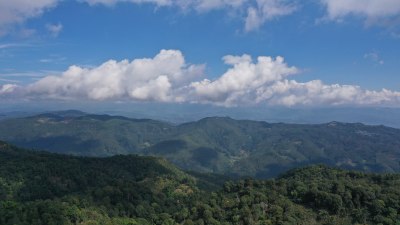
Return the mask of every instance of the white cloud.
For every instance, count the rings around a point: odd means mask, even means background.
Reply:
[[[257,102],[261,102],[266,101],[272,104],[289,106],[300,105],[398,105],[400,104],[400,92],[391,91],[384,89],[380,91],[373,91],[365,90],[358,86],[350,85],[340,85],[338,84],[328,85],[319,80],[315,80],[303,83],[292,80],[285,79],[277,82],[270,86],[261,88],[258,93]]]
[[[214,81],[205,80],[191,83],[198,102],[209,103],[228,106],[246,104],[258,104],[263,103],[288,106],[301,105],[379,105],[383,104],[392,105],[400,105],[400,92],[395,92],[384,89],[380,91],[373,91],[365,90],[358,86],[350,85],[340,85],[338,84],[328,85],[319,80],[314,80],[302,83],[286,78],[299,72],[297,68],[288,66],[282,57],[278,57],[274,59],[270,57],[259,57],[256,63],[252,62],[251,56],[244,55],[240,57],[228,56],[224,57],[225,63],[233,66],[219,78]]]
[[[213,10],[225,10],[238,12],[234,14],[240,17],[245,17],[245,31],[255,30],[263,24],[275,18],[291,14],[296,8],[292,5],[285,3],[288,0],[76,0],[79,2],[84,2],[90,5],[101,5],[112,6],[121,2],[136,4],[152,4],[158,7],[174,7],[186,11],[207,12]],[[15,25],[21,24],[28,19],[39,16],[48,9],[53,7],[62,0],[14,0],[10,1],[0,1],[0,35],[3,35],[12,30]],[[46,28],[55,38],[61,32],[63,28],[61,24],[47,24]],[[35,31],[31,29],[21,29],[22,35],[29,36]]]
[[[0,49],[5,49],[15,47],[19,45],[14,44],[0,44]]]
[[[230,55],[223,58],[225,63],[232,66],[229,70],[220,77],[214,81],[211,81],[206,79],[199,82],[193,82],[190,86],[194,88],[195,97],[201,102],[208,102],[223,105],[235,105],[238,103],[245,103],[252,102],[256,96],[258,88],[269,86],[275,81],[280,80],[289,75],[297,73],[299,71],[294,67],[288,67],[284,62],[284,60],[281,56],[274,59],[270,57],[258,57],[257,61],[255,64],[249,55],[237,56],[230,56]]]
[[[357,105],[388,106],[400,106],[400,92],[384,89],[377,91],[366,90],[356,85],[325,84],[319,80],[313,80],[306,82],[299,82],[290,78],[292,76],[300,72],[298,68],[287,65],[282,57],[276,57],[260,56],[254,61],[250,55],[234,56],[230,55],[223,57],[223,62],[231,67],[224,73],[215,79],[203,79],[204,66],[187,64],[181,52],[177,50],[163,50],[153,58],[134,59],[133,61],[123,60],[119,62],[110,60],[97,67],[87,68],[72,66],[66,71],[59,75],[47,76],[27,86],[19,86],[11,84],[0,86],[0,96],[15,96],[35,99],[39,98],[52,99],[85,99],[101,101],[108,100],[116,101],[121,100],[166,102],[185,102],[211,104],[226,106],[261,104],[292,106],[301,105]]]
[[[0,33],[3,34],[7,33],[10,28],[14,25],[23,23],[27,19],[31,18],[36,17],[42,14],[45,10],[55,6],[58,0],[0,0]]]
[[[297,7],[293,4],[287,3],[287,1],[281,0],[257,0],[257,6],[253,6],[249,7],[247,11],[248,13],[245,22],[245,30],[248,31],[256,30],[257,29],[268,21],[272,20],[276,18],[289,15],[296,11]]]
[[[0,96],[8,94],[13,94],[11,93],[15,92],[18,87],[18,85],[12,84],[7,84],[3,85],[0,85]]]
[[[324,5],[326,6],[328,14],[328,18],[332,20],[340,20],[349,15],[358,16],[363,17],[367,19],[367,23],[378,23],[382,22],[382,19],[386,19],[392,17],[398,17],[400,14],[400,0],[321,0]]]
[[[364,59],[367,59],[377,64],[382,65],[384,64],[384,60],[381,59],[378,53],[374,52],[372,52],[364,54]]]
[[[202,75],[203,66],[187,65],[181,52],[176,50],[163,50],[153,58],[136,59],[132,61],[124,60],[119,62],[110,60],[95,68],[89,69],[76,66],[72,66],[60,76],[48,76],[28,86],[26,91],[31,95],[54,98],[78,98],[82,97],[94,100],[101,100],[125,98],[130,98],[135,100],[160,101],[165,102],[172,101],[176,101],[175,92],[194,77]]]
[[[212,10],[223,9],[238,11],[240,16],[245,16],[245,31],[250,31],[255,30],[267,22],[279,17],[286,16],[292,14],[297,8],[294,4],[287,0],[80,0],[92,5],[101,4],[111,6],[121,2],[128,2],[137,4],[148,3],[154,4],[158,7],[175,7],[187,10],[194,10],[200,12],[207,12]]]
[[[244,6],[248,1],[249,0],[199,0],[197,1],[192,1],[191,5],[194,8],[198,11],[207,11],[217,9],[229,7],[227,8],[239,8]]]
[[[278,18],[290,15],[301,7],[300,2],[296,0],[77,0],[75,1],[88,3],[90,5],[100,5],[112,6],[121,2],[136,4],[152,4],[158,7],[174,7],[186,11],[207,12],[213,10],[227,10],[240,18],[244,18],[244,30],[247,32],[256,30],[266,23]],[[377,24],[390,27],[397,26],[400,19],[400,0],[319,0],[319,2],[326,7],[327,13],[326,19],[339,21],[348,15],[352,15],[365,18],[367,24]],[[0,35],[3,35],[13,29],[15,25],[21,24],[28,19],[39,16],[56,5],[62,0],[12,0],[12,1],[0,0]],[[62,29],[62,24],[51,24],[46,27],[56,37]],[[30,29],[21,29],[21,35],[30,36],[34,30]]]
[[[48,24],[47,23],[46,28],[53,37],[57,37],[63,29],[63,25],[60,23],[56,23],[58,24]]]
[[[86,2],[90,5],[102,4],[110,6],[110,5],[114,5],[120,2],[128,2],[138,4],[146,3],[150,3],[154,4],[158,6],[168,6],[173,5],[175,1],[173,0],[79,0],[85,2]]]
[[[231,7],[236,8],[241,6],[250,1],[251,0],[79,0],[87,3],[90,5],[104,4],[103,5],[111,6],[121,2],[125,2],[137,4],[144,4],[146,3],[153,4],[159,7],[168,6],[176,7],[186,9],[193,9],[199,11],[208,11],[222,8],[227,7]]]

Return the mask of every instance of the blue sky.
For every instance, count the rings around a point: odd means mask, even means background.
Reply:
[[[266,104],[290,106],[299,105],[357,105],[400,106],[400,2],[396,0],[319,0],[299,1],[277,0],[238,0],[234,1],[212,0],[151,0],[147,1],[89,0],[73,1],[39,0],[35,4],[25,0],[12,1],[0,0],[0,62],[0,101],[7,99],[20,100],[55,99],[70,101],[83,98],[95,101],[133,101],[202,103],[229,106],[253,104]],[[104,70],[100,65],[114,59],[113,70]],[[130,63],[138,59],[139,68],[120,63],[125,59]],[[264,56],[272,62],[261,63],[256,60],[260,56]],[[153,59],[143,72],[144,58]],[[172,68],[155,69],[166,65],[176,65]],[[80,67],[80,71],[68,69],[73,65]],[[251,56],[252,60],[240,56],[244,54]],[[281,63],[277,56],[281,56],[285,59]],[[227,54],[235,58],[227,59]],[[70,76],[63,75],[69,71]]]

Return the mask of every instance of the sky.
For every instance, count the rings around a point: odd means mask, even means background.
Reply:
[[[0,103],[52,101],[67,103],[86,101],[101,104],[113,102],[190,103],[227,107],[267,106],[300,107],[330,106],[375,107],[400,107],[400,0],[158,0],[0,0]]]

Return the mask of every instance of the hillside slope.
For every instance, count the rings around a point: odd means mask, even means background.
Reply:
[[[30,117],[20,118],[5,120],[0,122],[0,139],[4,140],[22,147],[41,149],[60,153],[91,156],[109,156],[117,154],[125,154],[137,152],[152,143],[156,142],[163,139],[165,131],[171,128],[171,125],[159,121],[130,119],[125,117],[114,117],[106,115],[89,115],[73,116],[60,112],[58,113],[48,113]]]
[[[131,155],[127,156],[115,156],[108,158],[92,158],[68,156],[50,153],[29,151],[17,148],[4,142],[0,142],[0,224],[91,224],[95,222],[102,222],[120,224],[124,221],[128,224],[151,224],[147,221],[139,218],[148,217],[147,213],[173,213],[181,209],[177,201],[187,202],[192,196],[199,192],[196,186],[197,179],[185,173],[163,159],[151,157],[143,157]],[[140,219],[128,219],[133,216]]]
[[[216,191],[212,192],[199,188],[201,178],[191,176],[159,158],[134,156],[117,156],[106,158],[94,158],[67,156],[49,153],[29,151],[17,148],[0,141],[0,224],[8,225],[31,224],[123,224],[127,225],[172,224],[196,225],[207,224],[219,225],[238,224],[332,224],[397,224],[400,220],[400,175],[392,174],[381,175],[347,171],[320,166],[314,166],[292,170],[273,180],[258,180],[250,179],[227,182]]]
[[[350,169],[377,172],[391,172],[400,171],[400,130],[382,126],[368,126],[356,123],[352,124],[333,122],[325,124],[311,125],[272,123],[244,120],[235,120],[225,117],[210,117],[194,122],[177,125],[151,120],[140,120],[114,116],[100,115],[75,115],[53,114],[49,113],[31,117],[12,119],[0,121],[0,138],[22,147],[38,149],[61,153],[90,156],[109,156],[117,154],[134,154],[162,156],[182,168],[189,170],[205,172],[213,172],[239,176],[271,177],[294,167],[316,163],[320,163]]]

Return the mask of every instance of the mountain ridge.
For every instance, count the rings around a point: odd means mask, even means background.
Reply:
[[[388,172],[400,171],[400,150],[400,130],[379,125],[375,126],[365,125],[358,123],[344,123],[333,121],[328,123],[307,125],[301,124],[269,123],[264,121],[236,120],[229,117],[209,117],[196,121],[176,125],[161,121],[142,119],[134,119],[117,116],[84,114],[73,111],[65,113],[43,114],[37,116],[4,120],[0,121],[0,138],[22,147],[29,148],[34,148],[66,154],[96,156],[108,156],[118,154],[130,154],[151,155],[164,157],[184,169],[203,172],[213,172],[236,176],[272,177],[291,168],[316,163],[323,163],[348,169],[354,169],[363,171]]]

